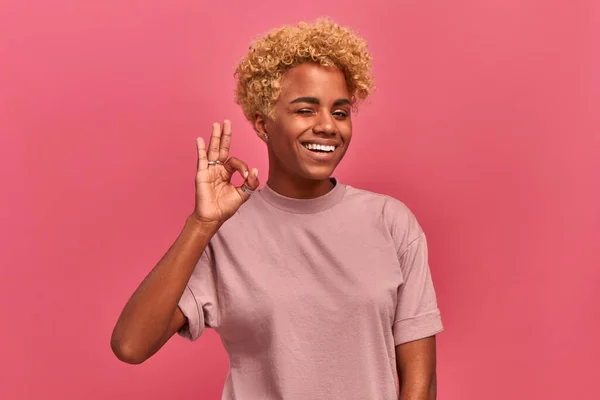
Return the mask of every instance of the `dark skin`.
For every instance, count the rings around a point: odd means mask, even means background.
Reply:
[[[244,192],[227,183],[233,173],[239,173],[246,178],[245,183],[251,190],[259,186],[257,172],[240,160],[228,156],[231,137],[231,123],[226,121],[222,126],[215,124],[208,147],[200,137],[198,141],[199,163],[196,181],[197,193],[195,210],[187,219],[182,232],[165,255],[140,285],[126,305],[114,329],[111,344],[114,354],[125,363],[140,364],[159,350],[187,321],[177,304],[199,258],[210,239],[228,217],[232,215],[243,201]],[[329,178],[346,153],[352,137],[352,128],[350,96],[343,73],[336,68],[327,68],[307,63],[293,68],[283,77],[281,95],[275,105],[275,120],[257,113],[254,125],[257,135],[267,142],[269,158],[268,184],[275,191],[285,196],[306,199],[324,195],[333,188]],[[397,367],[401,385],[400,400],[436,400],[435,336],[396,346]],[[306,141],[335,143],[335,150],[327,160],[314,160],[303,145]],[[207,167],[207,160],[220,160],[226,165]]]
[[[437,396],[436,361],[436,343],[435,336],[430,337],[396,346],[396,361],[398,373],[400,380],[400,400],[435,400]]]
[[[254,126],[258,136],[265,140],[265,133],[270,138],[267,142],[270,168],[268,183],[273,190],[285,196],[296,198],[312,198],[326,194],[332,187],[329,178],[343,158],[351,141],[352,133],[350,94],[347,88],[345,77],[339,69],[322,67],[311,63],[306,63],[289,70],[283,79],[280,97],[275,106],[275,121],[257,112]],[[401,386],[400,400],[436,400],[436,359],[435,336],[403,344],[396,347],[397,368]],[[316,162],[306,156],[302,143],[315,140],[327,140],[339,144],[334,152],[334,156],[329,162]]]
[[[339,69],[326,68],[310,63],[304,63],[288,71],[283,78],[280,96],[275,105],[276,119],[271,119],[257,112],[254,126],[257,133],[264,141],[266,133],[269,138],[268,142],[269,168],[268,185],[275,191],[285,196],[295,198],[313,198],[323,195],[333,188],[329,179],[346,152],[352,138],[352,129],[350,96],[343,73]],[[329,141],[337,145],[332,160],[325,162],[316,162],[309,157],[302,144],[306,141]]]
[[[143,362],[155,353],[181,328],[187,323],[187,319],[179,308],[178,303],[200,257],[212,237],[226,220],[232,216],[249,197],[241,188],[234,186],[231,182],[232,175],[237,172],[245,178],[243,185],[252,190],[258,189],[259,183],[257,169],[249,169],[247,164],[234,157],[228,157],[232,133],[230,121],[225,121],[223,125],[214,123],[208,149],[202,138],[197,138],[198,162],[195,182],[196,186],[196,194],[194,210],[188,217],[180,234],[166,253],[138,287],[126,304],[115,326],[111,339],[112,350],[119,359],[130,364],[138,364]],[[209,166],[209,161],[218,161],[223,164]]]

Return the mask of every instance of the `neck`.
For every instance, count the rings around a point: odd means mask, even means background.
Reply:
[[[278,174],[270,172],[267,183],[270,189],[279,194],[286,197],[300,199],[307,199],[316,198],[324,195],[333,189],[334,185],[329,178],[318,180],[299,178],[293,178],[289,176],[278,176]]]

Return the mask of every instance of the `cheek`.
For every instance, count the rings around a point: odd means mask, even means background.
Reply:
[[[295,142],[298,136],[303,130],[298,121],[293,118],[282,118],[274,123],[274,131],[280,143],[288,143]]]
[[[291,153],[289,152],[294,151],[290,148],[295,145],[296,141],[296,137],[293,133],[294,131],[287,121],[277,121],[272,123],[271,146],[277,153],[281,155]]]
[[[349,143],[352,137],[352,125],[350,121],[348,124],[341,129],[340,133],[342,137],[345,142]]]

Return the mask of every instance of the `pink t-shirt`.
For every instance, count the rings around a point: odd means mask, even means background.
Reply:
[[[179,333],[191,340],[198,339],[206,326],[215,329],[220,335],[230,360],[230,370],[225,383],[222,400],[313,400],[317,399],[336,400],[395,400],[399,397],[395,357],[395,345],[435,335],[443,330],[427,259],[426,239],[415,217],[405,205],[392,197],[354,188],[332,180],[335,187],[323,197],[305,200],[283,197],[267,187],[257,192],[218,231],[203,254],[179,303],[189,322]]]

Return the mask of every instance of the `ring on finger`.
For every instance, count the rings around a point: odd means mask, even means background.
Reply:
[[[251,189],[246,186],[247,185],[242,184],[241,189],[243,191],[247,194],[249,195],[253,194],[254,190]]]
[[[208,165],[219,165],[224,164],[221,161],[217,160],[215,161],[208,161]]]

